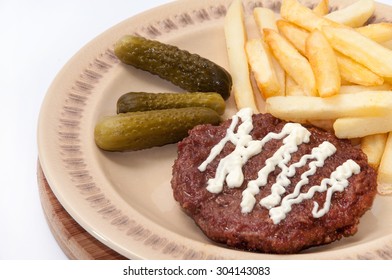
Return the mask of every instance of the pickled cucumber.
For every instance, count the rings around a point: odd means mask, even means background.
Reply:
[[[217,112],[209,108],[199,107],[191,107],[187,108],[179,108],[159,110],[133,112],[123,113],[103,118],[95,127],[94,134],[96,145],[104,150],[111,151],[116,151],[139,150],[174,143],[179,141],[188,135],[188,130],[199,124],[205,124],[209,123],[215,125],[220,123],[220,117]]]
[[[224,112],[226,103],[218,93],[204,93],[200,92],[194,93],[157,93],[135,92],[129,92],[120,97],[117,102],[117,113],[121,113],[139,111],[143,111],[165,109],[173,108],[196,107],[207,107],[213,109],[221,116]]]
[[[149,72],[169,81],[183,89],[190,92],[216,92],[222,95],[225,100],[229,98],[232,85],[232,79],[229,73],[225,69],[211,61],[196,54],[192,54],[185,50],[182,50],[177,47],[141,37],[137,36],[127,35],[120,39],[116,44],[114,50],[116,56],[124,63]]]

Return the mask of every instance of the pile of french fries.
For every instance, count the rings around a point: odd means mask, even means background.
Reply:
[[[230,70],[233,78],[233,90],[237,108],[252,107],[256,112],[264,110],[279,118],[290,121],[312,124],[334,132],[337,137],[357,140],[368,157],[369,164],[378,171],[378,193],[383,194],[392,194],[392,23],[382,22],[365,25],[376,9],[374,0],[360,0],[339,10],[329,12],[329,0],[321,0],[315,7],[310,8],[302,4],[297,0],[282,0],[280,15],[269,9],[257,6],[253,11],[254,20],[260,35],[256,38],[248,38],[245,21],[242,0],[233,0],[226,15],[224,26]],[[251,86],[253,80],[265,102],[265,108],[257,108],[256,94]]]

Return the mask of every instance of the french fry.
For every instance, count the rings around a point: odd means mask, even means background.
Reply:
[[[388,41],[392,40],[392,23],[386,22],[382,22],[378,23],[370,24],[360,27],[356,28],[356,31],[363,35],[379,43],[387,42]]]
[[[266,28],[271,29],[277,31],[276,20],[276,16],[274,11],[270,9],[261,7],[256,7],[253,11],[253,15],[256,23],[261,34],[263,37],[263,29]]]
[[[253,10],[253,15],[257,26],[259,31],[262,38],[264,38],[264,33],[263,29],[266,28],[278,31],[276,23],[276,17],[275,13],[271,9],[260,7],[258,7]],[[285,95],[285,83],[286,75],[284,70],[277,61],[275,57],[271,55],[271,59],[273,66],[274,70],[280,86],[280,91],[279,95]],[[270,47],[266,46],[268,49]]]
[[[385,48],[392,49],[392,40],[391,40],[381,43]]]
[[[225,17],[224,28],[226,43],[230,72],[232,77],[234,98],[238,109],[248,107],[252,108],[254,112],[258,112],[258,110],[250,79],[250,75],[245,48],[245,44],[247,37],[244,21],[244,13],[241,0],[234,0],[230,6]]]
[[[373,0],[358,0],[358,1],[339,10],[337,10],[326,15],[324,17],[335,22],[343,24],[347,26],[354,27],[358,27],[363,25],[373,14],[375,10],[375,4]]]
[[[375,73],[381,76],[392,77],[392,50],[386,48],[357,32],[353,28],[323,26],[322,30],[333,48],[365,66]]]
[[[282,95],[282,93],[279,82],[277,76],[275,72],[274,66],[271,60],[272,55],[269,50],[268,46],[260,39],[252,39],[246,43],[246,50],[249,64],[251,67],[256,83],[264,98],[264,99],[268,98],[272,96]]]
[[[362,151],[366,154],[368,158],[368,162],[376,171],[379,165],[384,151],[386,142],[388,136],[387,132],[382,134],[376,134],[363,137],[360,144]]]
[[[278,118],[286,119],[295,119],[299,118],[310,120],[349,118],[359,117],[360,120],[372,117],[377,117],[384,118],[391,111],[392,105],[392,91],[369,91],[350,94],[336,95],[324,98],[319,97],[299,96],[278,96],[267,99],[266,104],[266,111]],[[392,121],[390,121],[389,127],[392,127]],[[376,132],[370,134],[383,133],[381,132]],[[362,129],[362,126],[357,129]]]
[[[321,97],[327,97],[332,96],[339,93],[341,83],[339,70],[337,62],[334,51],[327,40],[324,36],[321,31],[317,30],[313,30],[306,40],[306,55],[309,61],[313,71],[316,80],[316,84],[318,92]]]
[[[329,1],[327,0],[322,0],[313,8],[313,12],[317,15],[320,16],[323,16],[329,13]]]
[[[274,56],[272,54],[271,60],[274,67],[276,76],[277,76],[280,87],[280,91],[281,90],[279,95],[285,96],[286,77],[287,76],[285,71],[281,66]]]
[[[342,82],[345,81],[356,84],[366,86],[376,86],[380,85],[384,83],[384,79],[380,76],[369,70],[369,69],[350,58],[336,51],[336,57],[338,64]],[[278,20],[277,24],[279,32],[302,54],[305,55],[305,44],[306,40],[309,35],[308,31],[290,22],[283,20]],[[391,81],[392,84],[392,78]]]
[[[363,65],[358,63],[352,59],[344,55],[337,51],[335,53],[340,73],[342,80],[355,84],[366,86],[378,86],[384,84],[384,79],[380,76],[371,71]]]
[[[383,78],[377,75],[364,66],[360,64],[348,57],[338,52],[335,52],[336,58],[338,65],[342,84],[345,80],[347,82],[365,86],[375,86],[383,84],[384,82]],[[278,20],[277,25],[280,33],[303,55],[306,55],[305,50],[306,40],[309,35],[308,31],[290,22],[283,20]]]
[[[383,78],[385,82],[386,83],[387,83],[391,85],[392,85],[392,77],[385,77]]]
[[[326,131],[332,132],[333,134],[333,125],[335,120],[308,120],[308,124],[309,123],[312,125],[322,129]]]
[[[296,0],[283,0],[282,3],[280,12],[282,18],[299,26],[309,31],[316,29],[321,29],[322,26],[327,25],[340,25],[330,20],[325,17],[319,16],[310,9],[300,3]]]
[[[378,174],[377,178],[378,184],[378,192],[383,195],[387,195],[392,194],[392,168],[391,170],[392,162],[392,133],[390,132],[387,139],[383,155],[381,159],[380,164],[378,170]]]
[[[304,96],[306,95],[303,89],[288,75],[286,77],[286,96]]]
[[[335,52],[336,58],[338,65],[342,84],[344,81],[365,86],[374,86],[383,84],[384,81],[382,77],[374,73],[367,68],[348,57],[338,52]],[[301,54],[306,55],[305,50],[306,40],[309,35],[308,31],[290,22],[283,20],[278,20],[277,23],[278,29],[280,32]]]
[[[339,94],[348,94],[360,92],[369,91],[385,91],[392,90],[392,85],[387,83],[385,83],[379,86],[371,86],[351,85],[342,85],[340,88]]]
[[[276,24],[281,35],[282,34],[302,55],[306,56],[306,51],[305,47],[306,43],[306,40],[309,35],[308,31],[292,23],[285,20],[277,20]]]
[[[392,114],[386,114],[385,116],[371,117],[372,116],[355,117],[339,118],[335,120],[334,127],[335,135],[339,138],[351,138],[364,137],[370,135],[385,133],[392,131]],[[346,94],[341,96],[347,96]]]
[[[313,72],[309,63],[307,59],[303,56],[281,35],[277,32],[273,30],[269,29],[264,29],[265,41],[269,46],[274,56],[278,61],[282,67],[298,84],[305,92],[308,96],[314,96],[317,94],[315,78]]]

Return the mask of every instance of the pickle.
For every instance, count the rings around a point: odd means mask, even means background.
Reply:
[[[123,113],[103,118],[95,127],[94,133],[95,141],[98,147],[104,150],[111,151],[116,151],[139,150],[178,142],[188,135],[188,130],[199,124],[205,124],[209,123],[215,125],[220,123],[220,116],[213,110],[209,108],[199,107],[191,107],[187,108],[179,108],[159,110],[133,112]]]
[[[129,92],[120,97],[117,102],[117,113],[154,110],[174,108],[197,107],[207,107],[212,109],[220,115],[224,113],[226,103],[218,93],[205,93],[201,92],[189,93],[157,93],[135,92]]]
[[[188,51],[179,49],[178,47],[151,40],[138,36],[126,35],[117,42],[114,49],[115,55],[124,63],[149,72],[169,81],[183,89],[190,92],[216,92],[222,95],[225,100],[229,98],[232,85],[232,79],[229,73],[225,69],[211,61],[196,54],[192,54]]]

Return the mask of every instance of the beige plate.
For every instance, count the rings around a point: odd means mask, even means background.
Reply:
[[[45,175],[57,198],[78,223],[100,241],[128,258],[137,259],[306,259],[369,258],[392,258],[392,197],[377,197],[373,209],[363,217],[357,235],[332,244],[305,251],[301,254],[279,256],[237,251],[209,241],[188,216],[183,213],[173,198],[170,184],[172,164],[176,155],[176,146],[172,145],[137,152],[119,153],[102,152],[95,146],[93,136],[94,125],[101,116],[115,114],[115,107],[118,97],[127,91],[180,91],[176,87],[152,75],[120,64],[113,54],[113,43],[123,35],[135,33],[173,44],[206,57],[227,68],[225,45],[223,30],[223,18],[231,0],[201,1],[181,0],[159,7],[122,22],[99,36],[77,53],[64,67],[52,84],[45,99],[40,116],[38,138],[40,159]],[[278,2],[260,1],[243,1],[248,16],[255,5],[261,5],[279,10]],[[392,14],[392,8],[379,5],[375,21]],[[249,20],[250,37],[258,35],[253,23]],[[229,100],[227,116],[235,112],[233,101]],[[334,7],[334,3],[347,4],[349,1],[331,1]]]

